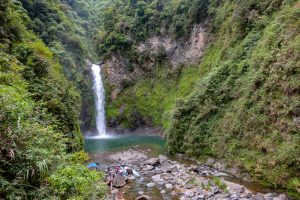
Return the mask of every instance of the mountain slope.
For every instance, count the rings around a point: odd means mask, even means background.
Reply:
[[[67,79],[58,60],[57,55],[36,35],[28,27],[32,22],[22,5],[19,1],[3,0],[0,6],[0,133],[0,199],[65,199],[78,197],[87,198],[102,197],[105,187],[101,180],[102,174],[88,170],[82,163],[89,158],[83,151],[83,140],[79,125],[79,117],[81,98],[73,83]],[[90,187],[95,184],[95,188]]]
[[[299,2],[259,1],[240,1],[239,4],[227,2],[211,8],[216,35],[215,39],[208,48],[200,64],[200,68],[210,68],[209,72],[201,77],[191,96],[185,101],[178,101],[172,120],[171,128],[167,131],[168,150],[174,153],[178,152],[197,157],[209,156],[227,160],[230,166],[234,165],[249,171],[255,178],[275,187],[284,187],[290,190],[300,192],[300,159],[300,133],[299,129],[300,89],[299,41],[300,15]]]
[[[182,153],[199,158],[214,157],[228,161],[229,165],[239,167],[251,173],[255,179],[274,187],[282,187],[295,192],[300,190],[299,169],[300,143],[299,117],[299,1],[257,0],[235,2],[229,1],[210,1],[209,6],[205,0],[195,6],[194,1],[151,1],[141,1],[119,2],[108,6],[103,17],[102,31],[98,34],[99,52],[104,58],[107,80],[107,92],[110,96],[107,107],[107,114],[110,127],[133,128],[144,126],[157,126],[165,128],[169,153]],[[193,29],[198,23],[205,28],[207,41],[203,55],[199,52],[199,64],[184,62],[174,66],[175,58],[169,55],[168,44],[188,43]],[[156,46],[151,44],[152,38],[157,38]],[[176,45],[179,50],[182,45]]]

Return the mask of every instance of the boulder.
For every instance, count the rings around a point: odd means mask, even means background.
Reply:
[[[264,195],[265,200],[273,200],[273,198],[277,196],[275,193],[268,193]]]
[[[151,197],[147,195],[144,195],[140,196],[134,200],[152,200],[152,197]]]
[[[126,185],[127,178],[123,176],[119,175],[116,175],[112,182],[112,186],[116,188],[118,188],[122,187]]]
[[[199,172],[199,170],[197,166],[195,165],[191,165],[189,169],[190,171]]]
[[[277,197],[273,198],[273,200],[288,200],[288,198],[285,194],[281,194]]]
[[[236,192],[240,194],[240,193],[244,193],[245,192],[245,188],[243,187],[238,187],[237,189],[236,187]]]
[[[239,195],[235,193],[231,195],[230,198],[232,200],[236,200],[240,199]]]
[[[206,163],[208,165],[213,165],[215,162],[216,161],[212,158],[209,158]]]
[[[190,190],[188,190],[184,193],[186,197],[194,197],[195,195],[194,191]]]
[[[183,187],[186,189],[190,189],[194,187],[192,184],[187,184]]]
[[[253,195],[253,200],[265,200],[264,195],[260,193],[256,194],[254,197]]]
[[[159,164],[159,159],[157,158],[152,158],[147,160],[146,159],[145,164],[155,166],[153,165]]]
[[[150,165],[145,165],[147,166],[142,169],[145,171],[150,171],[154,169],[154,166]]]
[[[163,182],[163,179],[162,179],[160,174],[156,175],[155,175],[151,177],[154,182]]]
[[[148,184],[147,182],[146,187],[151,188],[155,186],[155,183],[151,182],[149,183]]]
[[[168,158],[164,155],[159,155],[159,163],[162,164],[168,160]]]
[[[166,184],[165,187],[170,190],[174,189],[173,188],[173,185],[171,184]]]

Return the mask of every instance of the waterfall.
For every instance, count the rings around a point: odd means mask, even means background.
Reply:
[[[95,95],[96,116],[96,124],[98,136],[105,136],[106,134],[106,129],[105,110],[105,94],[104,87],[101,74],[101,69],[99,65],[97,65],[93,64],[91,68],[92,69],[93,77],[93,88]]]

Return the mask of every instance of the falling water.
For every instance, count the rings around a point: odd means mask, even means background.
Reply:
[[[106,136],[106,130],[105,111],[105,95],[104,88],[101,75],[101,69],[99,65],[97,65],[93,64],[91,70],[92,68],[93,76],[93,87],[95,95],[96,116],[96,124],[98,135],[99,136]]]

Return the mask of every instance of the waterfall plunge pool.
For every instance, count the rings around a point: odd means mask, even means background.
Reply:
[[[85,138],[85,150],[90,153],[111,153],[120,151],[127,150],[130,148],[138,145],[140,149],[151,150],[153,156],[157,156],[165,153],[165,143],[164,139],[160,136],[142,135],[112,135],[109,137],[89,137]]]

